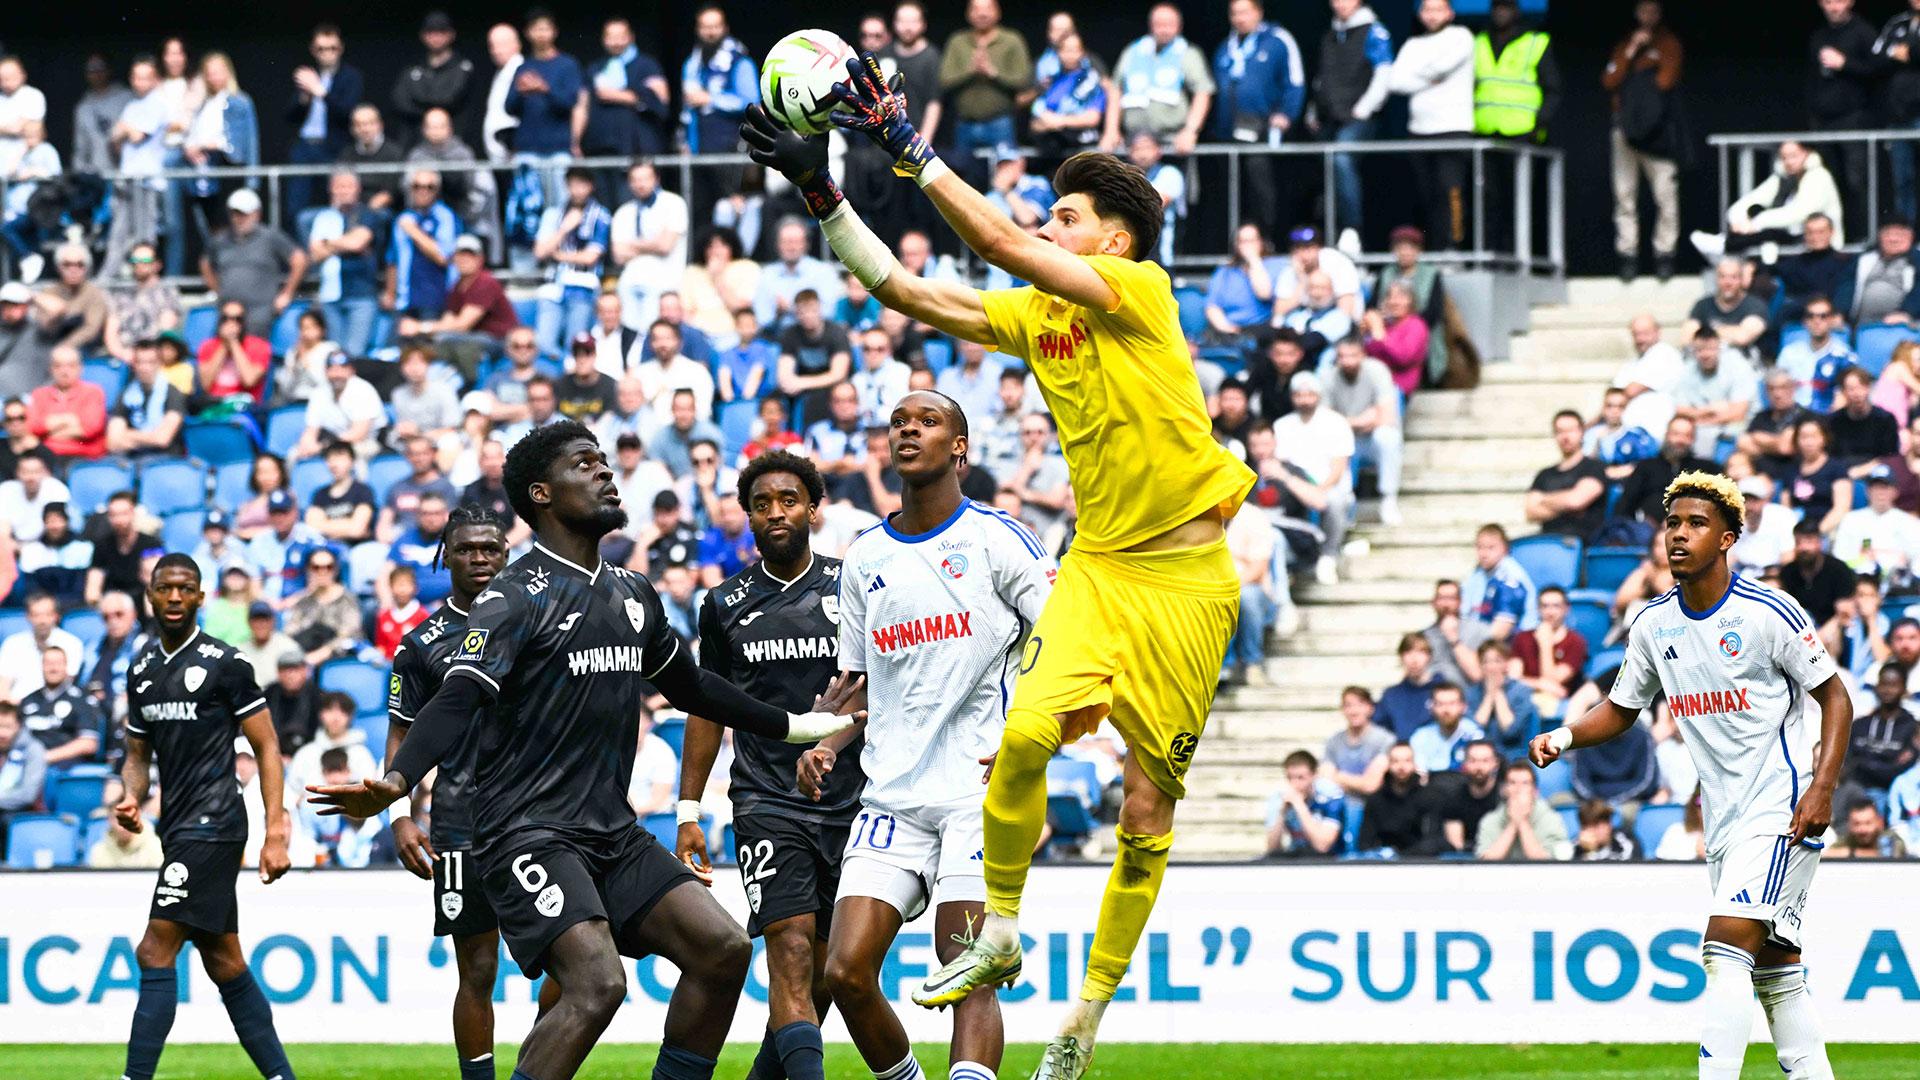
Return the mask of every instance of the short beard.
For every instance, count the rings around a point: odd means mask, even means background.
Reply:
[[[616,505],[601,504],[580,519],[560,521],[561,525],[569,531],[589,536],[597,541],[608,534],[625,527],[628,522],[628,516],[624,508]]]
[[[810,538],[803,528],[797,528],[788,534],[785,540],[764,539],[756,535],[755,539],[764,560],[783,563],[797,562],[806,551],[810,542]]]

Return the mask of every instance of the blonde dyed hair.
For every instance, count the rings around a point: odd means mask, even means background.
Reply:
[[[1689,471],[1678,475],[1664,491],[1663,508],[1669,511],[1676,500],[1683,498],[1698,498],[1713,504],[1721,510],[1733,533],[1738,536],[1744,524],[1745,498],[1731,479],[1722,474],[1699,471]]]

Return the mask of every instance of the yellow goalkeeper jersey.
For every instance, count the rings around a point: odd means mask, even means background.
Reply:
[[[1076,549],[1094,552],[1122,551],[1218,507],[1229,517],[1256,481],[1253,471],[1212,438],[1210,419],[1179,321],[1170,279],[1159,264],[1108,255],[1084,256],[1119,297],[1111,312],[1082,307],[1028,287],[980,292],[997,351],[1028,361],[1057,427],[1077,508]]]

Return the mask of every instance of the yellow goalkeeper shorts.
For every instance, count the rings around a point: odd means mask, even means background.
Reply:
[[[1054,589],[1023,653],[1008,725],[1038,725],[1064,745],[1093,730],[1108,716],[1151,781],[1177,800],[1185,795],[1184,780],[1212,704],[1224,654],[1238,615],[1240,581],[1224,539],[1200,547],[1150,552],[1090,553],[1071,550],[1064,560]]]

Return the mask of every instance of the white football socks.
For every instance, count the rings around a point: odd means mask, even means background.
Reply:
[[[949,1072],[949,1080],[998,1080],[995,1071],[979,1062],[961,1060],[952,1063]]]
[[[1003,954],[1019,950],[1020,939],[1017,920],[987,911],[982,920],[977,936],[977,940],[992,951]]]
[[[1769,1024],[1778,1062],[1789,1080],[1833,1080],[1833,1073],[1807,987],[1804,966],[1797,964],[1755,968],[1753,982]]]
[[[1698,1058],[1700,1080],[1738,1080],[1749,1040],[1754,1000],[1753,956],[1738,947],[1709,940],[1702,949],[1706,986],[1701,998],[1705,1013]]]
[[[874,1080],[924,1080],[924,1074],[911,1051],[905,1059],[886,1069],[873,1072]]]

